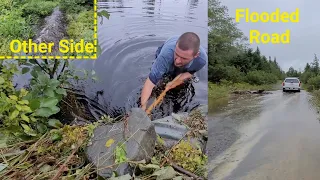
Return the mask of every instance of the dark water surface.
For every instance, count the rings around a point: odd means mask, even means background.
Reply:
[[[112,1],[102,1],[98,2],[98,11],[107,10],[110,14],[109,20],[103,17],[103,23],[100,24],[102,18],[98,18],[98,39],[102,52],[98,59],[94,61],[81,61],[77,62],[79,68],[84,68],[88,70],[95,70],[100,81],[96,83],[87,82],[86,93],[92,93],[98,91],[103,91],[102,95],[99,99],[99,103],[105,107],[108,114],[115,116],[127,112],[133,107],[138,107],[137,103],[139,99],[142,86],[147,77],[155,57],[155,51],[166,39],[172,36],[179,35],[187,31],[192,31],[197,33],[200,37],[202,46],[207,50],[207,1],[187,0],[116,0]],[[200,104],[207,104],[207,66],[195,75],[199,76],[200,82],[194,83],[195,95],[191,101],[180,110],[189,110]],[[159,116],[164,116],[171,112],[169,108],[166,113]],[[188,98],[192,97],[192,93],[188,93],[190,94]]]

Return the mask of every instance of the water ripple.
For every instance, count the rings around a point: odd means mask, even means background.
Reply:
[[[94,69],[99,77],[100,82],[95,84],[88,82],[86,89],[87,92],[104,90],[103,98],[98,101],[107,108],[107,113],[114,116],[125,113],[133,107],[136,107],[140,96],[141,89],[145,80],[148,75],[155,56],[156,49],[169,37],[181,34],[187,31],[192,31],[198,33],[201,39],[202,46],[207,50],[207,1],[189,0],[121,0],[99,0],[98,5],[99,11],[106,10],[111,14],[109,19],[104,18],[102,24],[98,23],[98,41],[103,52],[95,62],[83,61],[77,66],[88,69]],[[187,110],[201,103],[207,104],[207,66],[201,71],[196,74],[200,78],[200,82],[194,85],[194,93],[190,92],[188,97],[184,100],[189,100],[182,109]],[[168,106],[158,110],[154,113],[160,116],[164,116],[170,113],[172,107]],[[99,17],[98,22],[102,19]],[[195,94],[195,97],[191,97]]]

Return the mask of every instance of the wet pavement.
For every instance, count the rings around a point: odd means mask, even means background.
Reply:
[[[292,180],[299,179],[320,179],[320,172],[318,168],[320,164],[320,126],[317,113],[309,101],[311,96],[303,90],[299,93],[282,93],[282,91],[273,91],[273,94],[261,96],[241,96],[233,99],[232,103],[222,109],[219,113],[211,114],[209,118],[209,139],[207,149],[209,156],[209,179],[224,179],[228,180],[257,179],[287,179]]]

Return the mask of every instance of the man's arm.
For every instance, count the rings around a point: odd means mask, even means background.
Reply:
[[[166,89],[167,90],[173,89],[174,88],[182,84],[187,80],[191,78],[192,78],[192,74],[188,72],[184,72],[186,73],[182,73],[178,76],[174,80],[167,84]]]
[[[147,102],[155,85],[153,84],[149,78],[149,76],[145,82],[144,86],[141,93],[141,107],[143,110],[147,110],[146,109]]]
[[[153,89],[158,82],[162,77],[168,70],[169,69],[169,65],[168,58],[161,54],[160,53],[152,66],[149,76],[145,82],[144,86],[141,93],[141,107],[144,111],[146,108],[146,106],[151,94]]]

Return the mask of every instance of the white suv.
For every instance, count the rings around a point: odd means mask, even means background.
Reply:
[[[301,83],[299,79],[294,77],[289,77],[285,79],[282,84],[283,88],[283,92],[290,91],[296,91],[300,92]]]

